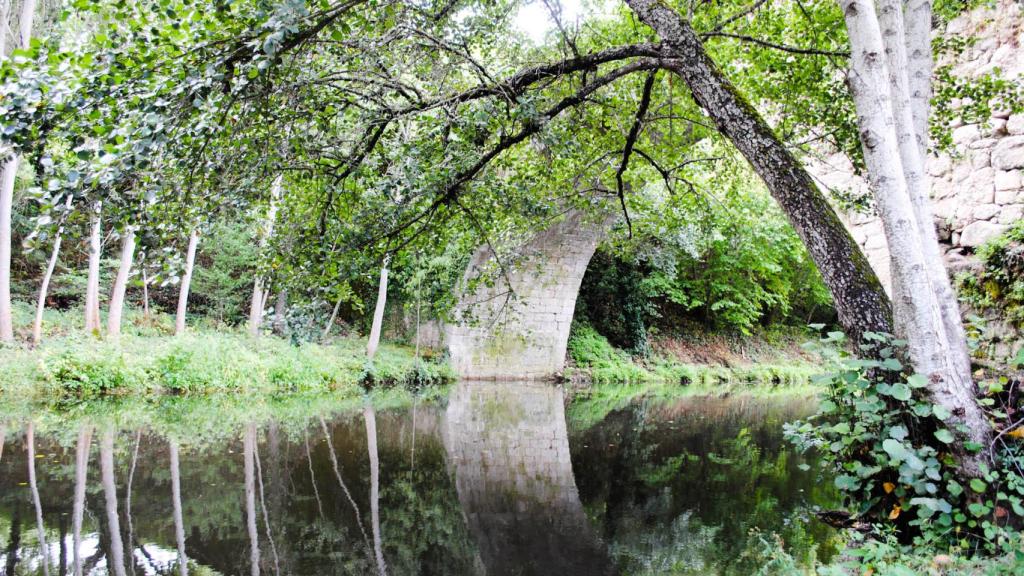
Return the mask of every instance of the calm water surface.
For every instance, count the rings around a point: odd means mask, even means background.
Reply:
[[[453,388],[447,399],[401,408],[294,409],[257,415],[199,405],[184,413],[170,401],[148,419],[113,408],[101,417],[40,418],[32,423],[8,420],[0,465],[0,569],[5,574],[171,574],[522,575],[751,574],[767,561],[766,546],[780,541],[801,563],[830,556],[834,535],[810,516],[812,506],[833,504],[831,482],[801,468],[807,462],[782,441],[782,423],[810,414],[814,404],[805,398],[696,397],[667,401],[636,401],[588,425],[567,415],[561,390],[547,385],[463,382]],[[583,402],[568,413],[589,410]]]

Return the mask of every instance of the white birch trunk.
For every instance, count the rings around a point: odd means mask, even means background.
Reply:
[[[87,331],[91,333],[98,333],[101,326],[99,308],[99,280],[101,249],[101,227],[102,201],[97,201],[94,206],[94,212],[91,218],[90,226],[88,272],[86,293],[85,312],[85,326]]]
[[[41,335],[43,318],[48,290],[56,264],[58,260],[60,248],[62,243],[62,232],[58,231],[56,235],[51,253],[40,287],[33,326],[32,339],[33,346],[38,346],[41,341]]]
[[[173,515],[177,547],[179,572],[180,576],[188,576],[188,560],[186,554],[180,483],[180,466],[178,445],[174,440],[169,443]]]
[[[282,194],[283,178],[280,174],[272,183],[270,203],[263,227],[259,235],[259,247],[261,251],[265,249],[273,233],[279,202]],[[258,275],[255,279],[253,293],[251,301],[249,319],[249,331],[252,336],[258,336],[261,329],[265,299],[264,288],[264,279]]]
[[[13,342],[14,338],[11,294],[10,290],[11,272],[12,238],[11,224],[13,204],[13,192],[16,174],[19,161],[18,156],[13,156],[3,164],[3,173],[0,179],[0,342]]]
[[[26,442],[28,462],[28,472],[30,489],[32,496],[36,519],[38,541],[41,554],[41,560],[44,576],[49,576],[49,553],[45,533],[45,528],[40,495],[38,489],[35,462],[36,459],[34,443],[34,423],[29,421],[27,427],[26,438]]]
[[[143,306],[143,311],[144,319],[148,322],[150,318],[150,308],[148,287],[149,281],[145,266],[143,264],[142,271]]]
[[[894,98],[881,30],[872,2],[865,0],[840,0],[850,37],[852,50],[849,80],[857,112],[863,150],[879,213],[889,245],[893,278],[893,299],[897,332],[907,340],[909,356],[915,370],[929,378],[929,390],[935,401],[950,409],[953,414],[953,424],[965,424],[969,431],[959,444],[958,457],[967,474],[977,474],[979,460],[963,449],[962,441],[966,439],[985,445],[990,433],[987,422],[976,400],[976,389],[968,373],[966,379],[950,338],[942,309],[925,252],[923,238],[902,159],[906,146],[901,147],[900,127],[894,114]],[[916,142],[911,140],[913,150],[917,150]]]
[[[3,451],[6,438],[6,425],[1,423],[0,424],[0,461],[2,461]]]
[[[14,340],[12,306],[10,288],[11,272],[13,195],[16,175],[19,162],[18,156],[14,155],[4,164],[0,181],[0,341],[10,342]],[[20,48],[29,48],[36,5],[36,0],[23,0],[20,18]],[[3,28],[0,32],[0,55],[6,55],[6,39],[8,31],[9,4],[5,2]]]
[[[81,536],[84,514],[88,465],[92,433],[92,429],[84,425],[79,431],[76,447],[75,478],[73,505],[73,563],[75,576],[83,576],[83,567],[81,555]]]
[[[255,454],[256,434],[255,425],[250,424],[246,427],[243,442],[245,487],[246,517],[248,535],[250,542],[250,560],[252,576],[260,576],[260,554],[256,515],[255,494]]]
[[[368,359],[373,360],[379,346],[386,301],[388,285],[389,267],[391,256],[385,255],[381,269],[379,283],[377,300],[374,312],[373,320],[367,346],[367,355]]]
[[[336,320],[342,301],[340,297],[336,302],[334,306],[330,317],[324,330],[322,335],[322,339],[326,339],[330,332]]]
[[[176,316],[175,335],[178,336],[185,334],[186,324],[187,306],[194,266],[196,252],[199,239],[199,230],[194,228],[190,235],[187,251],[185,264],[185,268],[180,287],[177,305]]]
[[[114,448],[114,434],[111,430],[103,434],[100,442],[101,480],[103,486],[105,502],[105,511],[107,516],[110,546],[110,554],[112,566],[107,570],[115,576],[126,576],[123,545],[119,519],[113,456]]]
[[[109,306],[107,322],[107,331],[108,335],[115,338],[120,335],[126,290],[134,259],[134,254],[136,246],[136,235],[134,227],[128,227],[122,239],[122,246],[118,271],[112,290]]]
[[[950,349],[949,353],[956,364],[961,379],[971,380],[970,358],[959,306],[939,246],[930,199],[929,181],[925,171],[925,156],[922,150],[927,148],[928,99],[913,98],[909,80],[910,70],[908,58],[909,37],[904,27],[902,0],[880,0],[879,18],[890,78],[892,105],[903,171],[918,227],[927,272],[940,307]],[[923,121],[923,132],[919,132],[922,128],[917,125]],[[916,62],[917,68],[924,65],[920,62]],[[922,79],[915,78],[920,85]]]

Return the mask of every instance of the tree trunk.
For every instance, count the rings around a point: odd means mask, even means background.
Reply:
[[[13,342],[14,338],[11,294],[10,289],[11,271],[12,237],[11,223],[13,204],[13,192],[16,174],[19,160],[17,156],[13,156],[3,164],[3,173],[0,179],[0,342]]]
[[[84,425],[79,431],[76,447],[75,478],[72,525],[73,543],[73,563],[75,576],[83,576],[83,565],[80,553],[81,547],[81,535],[84,513],[89,455],[91,443],[92,429]]]
[[[143,309],[144,319],[148,322],[150,319],[151,314],[150,309],[150,302],[148,289],[149,281],[148,275],[144,265],[142,268],[142,278],[143,300]]]
[[[3,164],[2,175],[0,179],[0,342],[12,342],[14,338],[11,294],[10,289],[11,274],[13,193],[19,160],[18,155],[13,155]],[[23,0],[20,18],[20,47],[26,49],[30,47],[30,43],[36,5],[36,0]],[[6,30],[3,30],[4,40],[0,42],[0,56],[6,56]],[[7,20],[5,16],[3,26],[7,26]],[[7,16],[9,11],[5,10]]]
[[[172,492],[173,517],[174,521],[178,558],[179,574],[182,576],[188,576],[188,571],[182,510],[180,480],[180,469],[178,445],[175,441],[171,441],[169,445]]]
[[[105,500],[105,507],[110,545],[110,558],[112,566],[108,570],[116,576],[126,576],[123,545],[120,528],[113,455],[114,449],[114,431],[107,431],[102,436],[100,445],[101,459],[101,479],[103,487]]]
[[[341,298],[338,298],[334,306],[330,317],[324,330],[322,335],[322,339],[326,339],[330,332],[336,320],[342,302]]]
[[[259,234],[259,247],[261,251],[265,249],[273,233],[279,201],[282,193],[283,176],[279,175],[272,183],[270,203],[263,227]],[[258,274],[255,279],[253,293],[251,301],[249,319],[249,331],[252,336],[258,336],[261,329],[265,296],[264,291],[264,278]]]
[[[380,464],[377,445],[377,432],[374,407],[368,403],[364,407],[364,418],[367,436],[367,444],[370,466],[370,501],[371,523],[375,561],[379,576],[387,576],[387,568],[383,554],[380,524],[379,503],[379,478]]]
[[[36,459],[34,443],[34,423],[30,420],[27,425],[26,440],[28,463],[28,472],[30,489],[32,496],[36,519],[38,539],[41,555],[41,561],[44,576],[49,576],[49,562],[48,545],[46,540],[45,529],[42,506],[37,482],[35,462]]]
[[[58,258],[62,240],[62,232],[58,231],[56,235],[50,257],[40,287],[33,326],[32,340],[33,346],[38,346],[41,341],[41,334],[43,318],[48,290]]]
[[[136,237],[134,228],[128,227],[122,239],[122,247],[118,271],[112,291],[109,306],[107,322],[107,332],[109,336],[116,338],[121,334],[121,327],[125,296],[128,282],[134,258],[136,243]]]
[[[952,413],[950,423],[954,432],[962,423],[967,433],[958,432],[953,450],[963,471],[972,476],[978,474],[983,457],[965,449],[964,441],[972,441],[987,447],[992,431],[977,401],[977,392],[968,364],[962,356],[962,325],[959,331],[947,329],[949,317],[943,304],[946,295],[938,284],[929,251],[938,249],[930,214],[922,230],[922,210],[927,210],[927,193],[915,203],[911,197],[922,194],[918,176],[912,174],[921,167],[913,158],[919,155],[919,146],[914,136],[905,79],[894,82],[887,65],[881,27],[872,2],[864,0],[840,0],[850,37],[852,50],[849,84],[857,111],[863,151],[879,214],[889,246],[893,279],[897,332],[907,340],[909,356],[914,369],[928,378],[928,389],[934,400]],[[902,13],[889,7],[886,18],[898,21]],[[897,54],[889,60],[897,66],[905,66],[906,60]],[[902,35],[902,27],[896,21],[889,33]],[[890,48],[902,46],[901,42],[891,41]]]
[[[372,360],[376,353],[379,345],[386,302],[388,286],[389,266],[391,258],[390,254],[384,257],[381,269],[379,283],[377,301],[375,307],[372,325],[367,345],[367,355],[368,359]]]
[[[101,224],[102,202],[98,200],[94,206],[94,212],[91,218],[89,241],[88,275],[87,282],[85,308],[85,326],[87,332],[98,334],[101,326],[99,306],[99,280],[101,249]]]
[[[6,436],[6,425],[0,423],[0,461],[2,461],[3,452]]]
[[[696,101],[713,120],[721,133],[729,138],[763,180],[808,249],[833,297],[840,324],[853,339],[860,340],[865,332],[892,332],[891,314],[889,303],[881,284],[859,248],[811,177],[752,106],[746,102],[707,54],[701,42],[685,20],[659,0],[626,0],[632,10],[661,36],[671,57],[665,65],[687,83]]]
[[[186,327],[186,321],[187,305],[192,277],[197,246],[199,238],[199,230],[194,228],[190,235],[187,251],[184,274],[181,281],[177,305],[175,335],[178,336],[184,334]]]
[[[276,299],[274,311],[274,316],[272,324],[273,333],[278,336],[284,336],[286,332],[286,323],[285,316],[287,308],[287,290],[281,289],[278,293]]]
[[[246,517],[248,534],[250,542],[251,576],[260,576],[260,555],[255,502],[256,495],[255,480],[255,456],[256,432],[254,423],[246,426],[243,443],[245,484]]]

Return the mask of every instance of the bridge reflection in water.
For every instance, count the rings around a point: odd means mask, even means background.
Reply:
[[[453,390],[445,415],[444,440],[460,503],[488,574],[492,576],[557,574],[571,576],[615,574],[606,549],[592,531],[580,501],[572,469],[562,391],[544,383],[505,383],[464,381]]]

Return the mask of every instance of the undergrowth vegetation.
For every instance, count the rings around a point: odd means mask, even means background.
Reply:
[[[1019,328],[1024,328],[1024,221],[1019,221],[1005,233],[989,241],[980,247],[976,254],[983,265],[981,273],[964,272],[957,277],[961,298],[978,311],[997,311],[1005,319]]]

